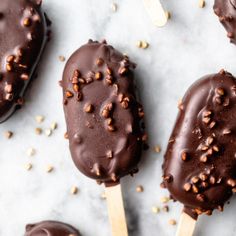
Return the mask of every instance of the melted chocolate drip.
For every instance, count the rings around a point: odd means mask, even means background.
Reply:
[[[16,108],[22,106],[23,102],[23,98],[22,97],[27,86],[34,73],[43,49],[46,43],[48,32],[47,27],[50,23],[41,9],[41,1],[19,0],[10,1],[8,0],[1,0],[0,3],[0,79],[0,122],[4,121],[14,112]]]
[[[232,43],[236,44],[236,1],[234,0],[215,0],[214,9],[215,14],[219,17],[220,22],[222,23],[227,32],[227,37],[229,38]]]
[[[100,42],[90,40],[89,43],[83,46],[74,53],[68,61],[64,71],[62,84],[64,99],[64,108],[72,157],[75,164],[79,170],[89,177],[95,179],[100,182],[113,183],[118,183],[120,178],[125,175],[137,172],[137,166],[140,160],[143,140],[142,137],[143,134],[140,126],[140,122],[144,115],[142,107],[137,101],[135,93],[134,79],[133,70],[135,65],[129,61],[128,57],[123,55],[105,42],[99,43]]]
[[[222,70],[220,73],[206,76],[192,85],[185,95],[182,102],[177,120],[170,138],[163,166],[164,176],[163,174],[164,185],[170,191],[172,198],[179,201],[184,204],[186,212],[190,215],[195,218],[201,213],[211,214],[214,209],[223,210],[223,205],[231,196],[236,190],[236,121],[236,79],[229,73]]]
[[[80,236],[80,235],[79,231],[70,225],[61,222],[51,221],[45,221],[38,223],[34,224],[30,224],[26,226],[26,231],[25,236]]]

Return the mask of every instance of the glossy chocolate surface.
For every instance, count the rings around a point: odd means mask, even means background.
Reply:
[[[1,0],[0,3],[0,122],[4,121],[14,112],[16,108],[22,106],[24,101],[22,97],[29,82],[32,77],[39,60],[41,54],[47,40],[48,31],[47,26],[49,23],[41,9],[41,0]]]
[[[223,205],[231,196],[236,190],[236,79],[229,73],[222,71],[220,73],[206,76],[195,83],[188,89],[184,97],[180,106],[180,110],[168,145],[163,166],[164,176],[163,174],[164,185],[170,191],[172,198],[184,204],[186,213],[196,218],[201,213],[211,214],[213,209],[223,210]]]
[[[236,44],[236,1],[234,0],[215,0],[214,9],[215,14],[219,17],[220,22],[222,23],[227,32],[227,37],[229,38],[232,43]]]
[[[79,231],[70,225],[61,222],[53,221],[45,221],[38,223],[34,224],[30,224],[26,226],[26,231],[25,236],[80,236],[80,235]]]
[[[101,182],[112,183],[117,183],[122,176],[137,172],[137,166],[140,160],[143,140],[147,138],[143,134],[140,123],[144,115],[142,107],[137,101],[135,91],[133,70],[135,65],[129,61],[128,57],[123,55],[105,42],[100,43],[91,40],[75,52],[68,61],[65,67],[62,84],[64,99],[64,108],[71,153],[74,162],[81,172],[88,176]]]

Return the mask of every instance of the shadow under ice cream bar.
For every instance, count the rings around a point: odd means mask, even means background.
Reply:
[[[227,32],[227,35],[231,42],[235,44],[236,44],[236,0],[215,0],[214,9],[215,14],[218,16],[220,21],[223,25]]]
[[[26,226],[26,229],[25,236],[80,236],[80,235],[79,231],[70,225],[61,222],[53,221],[42,221],[42,222],[34,224],[30,224]]]
[[[1,62],[0,67],[0,122],[5,121],[15,110],[15,109],[23,104],[23,99],[22,97],[29,82],[32,77],[37,65],[42,52],[47,40],[48,31],[47,28],[49,22],[41,9],[41,0],[16,0],[12,1],[6,0],[0,0],[0,59]]]
[[[184,212],[196,220],[199,214],[204,214],[211,215],[214,209],[222,211],[225,204],[236,190],[236,139],[235,135],[236,129],[236,124],[235,120],[236,116],[236,79],[229,73],[222,70],[220,73],[207,76],[204,77],[192,85],[186,93],[180,106],[179,114],[171,136],[165,156],[165,160],[163,165],[164,177],[164,185],[170,192],[173,199],[179,201],[184,204]],[[192,235],[190,233],[181,235]],[[192,221],[189,217],[187,221]]]
[[[113,228],[113,235],[127,235],[127,231],[124,220],[120,222],[115,216],[124,214],[119,182],[120,178],[128,174],[132,175],[138,171],[137,166],[140,160],[143,140],[147,137],[143,133],[141,127],[141,121],[144,115],[142,107],[137,101],[135,91],[133,70],[135,66],[128,57],[123,55],[105,42],[100,43],[91,40],[75,52],[70,58],[67,63],[64,71],[62,84],[64,99],[64,108],[71,154],[74,162],[78,169],[86,175],[106,185],[106,195],[112,223],[114,223]],[[119,234],[116,230],[121,230]]]

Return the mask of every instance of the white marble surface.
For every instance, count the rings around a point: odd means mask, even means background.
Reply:
[[[180,0],[169,0],[163,1],[164,5],[172,14],[172,18],[166,26],[160,29],[153,26],[145,11],[141,0],[117,0],[118,8],[116,14],[111,11],[111,0],[44,0],[44,7],[53,23],[53,38],[48,47],[40,67],[38,79],[33,83],[27,94],[27,102],[26,106],[5,123],[0,125],[0,236],[23,235],[26,223],[48,219],[60,220],[70,223],[79,228],[84,236],[109,236],[110,232],[105,201],[100,199],[103,188],[78,172],[71,160],[67,142],[63,137],[65,126],[61,102],[61,91],[57,83],[61,76],[64,64],[58,60],[58,55],[65,55],[67,59],[71,53],[90,38],[97,39],[107,38],[108,42],[127,54],[139,65],[136,72],[141,95],[145,108],[150,139],[150,146],[159,144],[165,149],[177,111],[177,102],[189,85],[198,78],[206,74],[218,72],[222,67],[236,74],[236,47],[228,43],[225,32],[212,10],[213,0],[207,0],[207,6],[203,9],[198,8],[198,1]],[[161,166],[163,159],[163,152],[157,154],[150,150],[144,154],[139,173],[134,178],[128,177],[124,178],[122,183],[131,236],[173,236],[177,228],[168,224],[170,218],[178,219],[182,206],[178,203],[169,203],[170,213],[162,212],[156,215],[151,212],[152,206],[162,206],[159,199],[168,193],[159,187],[161,180]],[[236,235],[235,217],[236,201],[232,198],[232,203],[226,207],[223,213],[215,212],[212,217],[200,217],[196,229],[195,236],[231,236]],[[58,121],[59,127],[51,137],[35,135],[34,130],[37,125],[33,117],[40,114],[46,117],[43,128],[49,127],[52,121]],[[136,40],[147,40],[150,44],[150,48],[146,50],[139,49],[135,46]],[[74,196],[70,195],[70,187],[76,184],[80,190],[79,194]],[[6,140],[2,134],[7,130],[11,130],[15,133],[12,139]],[[34,147],[38,153],[32,157],[28,157],[26,152],[29,147]],[[137,194],[134,187],[141,183],[145,189],[144,193]],[[48,164],[53,165],[56,170],[49,174],[44,170]],[[23,166],[30,161],[33,165],[33,169],[27,172]]]

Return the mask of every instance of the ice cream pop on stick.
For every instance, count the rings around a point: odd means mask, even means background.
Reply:
[[[65,67],[62,83],[64,100],[64,108],[71,154],[75,164],[80,171],[89,177],[96,180],[100,183],[104,183],[106,187],[106,192],[113,235],[116,236],[123,236],[127,235],[127,230],[123,205],[121,190],[119,183],[120,178],[128,174],[132,175],[137,172],[137,166],[140,160],[143,140],[145,140],[145,136],[141,128],[141,121],[144,115],[142,107],[136,98],[133,69],[135,68],[135,64],[131,62],[128,57],[123,55],[105,42],[99,42],[90,40],[89,42],[77,50],[69,59]]]
[[[229,73],[221,69],[220,73],[206,76],[194,83],[187,91],[179,107],[180,109],[167,149],[163,166],[163,184],[170,192],[172,198],[182,203],[184,207],[177,235],[187,236],[192,235],[195,223],[199,215],[204,214],[211,215],[214,209],[222,211],[225,204],[236,190],[236,138],[235,134],[236,130],[236,79]],[[189,232],[183,233],[189,226]]]

